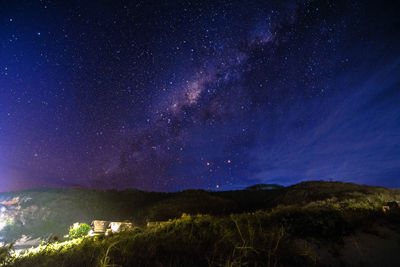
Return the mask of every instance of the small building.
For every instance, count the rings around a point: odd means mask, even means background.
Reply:
[[[104,235],[106,233],[107,229],[108,228],[110,223],[109,221],[95,220],[93,221],[92,221],[91,225],[93,232],[94,235]]]
[[[115,222],[98,220],[94,220],[91,224],[92,230],[93,235],[106,235],[109,233],[117,233],[130,230],[133,229],[133,224],[130,222]]]
[[[133,224],[129,222],[110,222],[109,227],[110,228],[112,233],[117,233],[130,230],[133,229]]]

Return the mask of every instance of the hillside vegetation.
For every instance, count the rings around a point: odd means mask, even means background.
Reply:
[[[293,186],[268,190],[249,190],[218,192],[211,192],[200,190],[189,190],[177,193],[155,193],[132,190],[123,191],[53,190],[37,190],[2,194],[5,210],[1,217],[9,216],[9,220],[1,232],[4,240],[10,241],[14,237],[27,236],[31,239],[47,240],[50,235],[64,235],[73,222],[89,222],[94,219],[117,220],[131,220],[137,226],[131,231],[104,237],[89,237],[54,243],[44,242],[38,247],[6,259],[4,265],[17,266],[296,266],[400,266],[400,212],[395,209],[383,213],[382,206],[387,202],[400,200],[400,190],[336,182],[302,182]],[[146,227],[146,221],[165,221],[154,227]]]

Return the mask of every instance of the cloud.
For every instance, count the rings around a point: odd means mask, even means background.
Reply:
[[[342,74],[337,76],[336,85],[337,94],[322,102],[317,100],[285,110],[287,115],[276,123],[273,130],[278,133],[287,132],[285,136],[273,135],[274,143],[266,143],[265,138],[268,134],[270,125],[264,125],[257,138],[257,146],[253,148],[253,156],[258,159],[255,164],[260,171],[253,176],[262,181],[275,181],[279,180],[284,183],[294,183],[302,180],[317,179],[333,179],[378,185],[385,185],[400,186],[400,181],[396,181],[400,171],[397,156],[400,152],[399,142],[400,138],[398,124],[400,120],[400,107],[395,107],[390,104],[400,100],[400,95],[395,92],[394,88],[399,88],[399,80],[395,74],[400,71],[399,61],[377,66],[371,70],[357,70],[357,76],[352,72]],[[306,125],[300,129],[296,129],[296,122],[303,117],[309,117],[304,121]],[[348,83],[355,84],[353,88],[346,88]],[[347,94],[338,93],[347,90]]]

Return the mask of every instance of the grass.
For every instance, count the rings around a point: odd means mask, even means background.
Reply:
[[[374,187],[368,187],[351,184],[311,182],[301,184],[271,192],[268,198],[275,204],[268,208],[227,214],[223,212],[219,214],[212,211],[208,214],[183,213],[180,217],[171,219],[154,227],[136,227],[131,231],[104,237],[86,237],[63,242],[45,243],[38,247],[28,250],[24,254],[5,257],[5,265],[10,266],[172,266],[320,266],[323,260],[319,254],[318,244],[328,247],[334,253],[345,237],[353,234],[357,231],[370,231],[372,224],[393,226],[399,233],[400,215],[397,211],[386,213],[382,212],[381,207],[386,201],[400,200],[400,192],[396,190]],[[233,200],[235,192],[224,192],[220,194],[211,194],[212,197],[222,197],[228,202]],[[187,192],[176,196],[180,200],[187,194],[186,199],[194,197]],[[167,199],[172,206],[180,204],[173,197]],[[199,203],[202,195],[209,193],[195,191]],[[241,199],[243,192],[238,191],[235,199]],[[248,203],[255,202],[255,198],[249,198]],[[303,201],[290,201],[294,197]],[[303,245],[299,245],[299,240],[303,240]],[[186,203],[185,209],[191,209]],[[169,215],[164,213],[160,217]]]
[[[283,226],[278,228],[268,224],[268,214],[261,212],[251,214],[240,214],[219,218],[208,215],[184,215],[180,218],[171,220],[160,226],[145,230],[137,229],[133,231],[107,237],[82,238],[67,242],[44,245],[28,251],[23,255],[9,259],[12,266],[150,266],[233,266],[244,265],[257,262],[268,262],[273,267],[278,261],[278,251],[286,236]]]
[[[291,244],[297,238],[310,238],[334,244],[340,242],[343,237],[364,226],[353,221],[346,220],[349,210],[340,210],[328,207],[317,209],[309,207],[304,208],[292,207],[280,207],[270,212],[260,211],[252,213],[234,214],[230,216],[218,217],[207,215],[184,215],[180,218],[171,220],[158,226],[148,229],[137,228],[133,231],[106,237],[83,238],[65,242],[45,245],[27,252],[19,257],[11,258],[9,262],[10,266],[137,266],[283,266],[308,266],[318,262],[315,256],[315,252],[298,249]],[[373,216],[380,216],[380,220],[387,219],[386,215],[378,212]],[[364,219],[371,221],[372,215],[365,214]]]

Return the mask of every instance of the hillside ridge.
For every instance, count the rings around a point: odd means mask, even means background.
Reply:
[[[194,189],[171,193],[149,192],[133,189],[119,191],[113,190],[98,190],[50,188],[44,188],[4,193],[0,193],[1,216],[0,221],[0,241],[4,243],[16,242],[20,247],[24,248],[24,239],[27,246],[31,246],[34,239],[37,244],[55,235],[62,238],[74,222],[83,222],[88,223],[96,219],[115,221],[130,221],[141,228],[151,221],[164,221],[180,217],[183,213],[188,214],[208,214],[216,216],[227,216],[234,213],[253,212],[259,210],[270,210],[280,205],[305,205],[312,202],[328,200],[339,202],[343,201],[372,198],[376,205],[383,205],[386,200],[400,200],[400,190],[396,189],[339,182],[309,181],[286,187],[278,187],[274,189],[260,190],[210,191]],[[378,200],[381,195],[385,195],[385,199]]]

